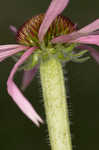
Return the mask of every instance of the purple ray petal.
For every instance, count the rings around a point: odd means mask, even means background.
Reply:
[[[84,27],[77,32],[81,33],[90,33],[99,29],[99,19],[97,19],[90,24]]]
[[[7,84],[8,86],[8,91],[9,95],[13,98],[15,103],[18,105],[22,112],[24,112],[25,115],[29,117],[28,118],[32,120],[37,126],[39,126],[39,122],[37,121],[41,121],[41,119],[35,111],[33,107],[32,106],[28,101],[19,90],[13,81],[9,80]]]
[[[4,60],[4,59],[17,53],[21,51],[27,50],[27,47],[23,46],[19,46],[18,48],[10,49],[4,49],[0,50],[0,61]]]
[[[38,65],[37,64],[34,68],[28,71],[24,71],[24,75],[23,76],[21,89],[24,90],[26,89],[29,84],[30,84],[32,80],[35,75],[35,73],[36,73],[38,69]]]
[[[25,46],[24,46],[17,44],[10,44],[8,45],[0,45],[0,50],[12,49],[19,48],[20,46],[23,47],[27,47]]]
[[[78,43],[91,44],[98,45],[99,47],[99,35],[90,35],[82,37],[75,39],[77,40],[72,40],[68,42],[72,43]]]
[[[67,5],[69,1],[70,0],[59,0],[61,1],[57,0],[52,0],[52,1],[46,13],[43,21],[40,27],[38,36],[40,41],[42,41],[44,37],[44,36],[46,33],[50,25],[53,21],[64,9]]]
[[[11,31],[15,34],[17,33],[17,28],[12,25],[9,26],[9,27]]]
[[[36,112],[32,106],[28,101],[23,95],[13,81],[13,78],[16,71],[19,66],[30,56],[37,47],[33,47],[29,49],[21,56],[21,57],[17,63],[16,63],[11,72],[7,82],[7,89],[9,94],[13,99],[14,101],[19,107],[26,116],[30,119],[38,126],[39,126],[39,122],[43,123],[42,119],[40,117]]]
[[[98,64],[99,62],[99,52],[97,51],[93,48],[89,46],[85,45],[80,45],[82,46],[78,46],[77,48],[82,49],[86,49],[90,52],[91,56],[95,59]]]

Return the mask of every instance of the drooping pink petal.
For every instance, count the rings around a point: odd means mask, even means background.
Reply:
[[[30,119],[38,126],[39,126],[39,122],[43,123],[41,122],[43,122],[39,115],[37,114],[32,106],[28,101],[23,95],[15,84],[13,80],[14,75],[18,67],[31,55],[36,48],[37,47],[33,47],[29,49],[21,56],[21,57],[17,63],[16,63],[11,72],[7,82],[7,89],[9,94],[13,99],[14,101],[19,107],[26,116]]]
[[[64,9],[67,5],[69,1],[70,0],[52,0],[52,1],[46,13],[43,21],[40,27],[38,36],[40,41],[42,41],[44,37],[44,36],[46,33],[49,27],[53,21]]]
[[[14,102],[18,105],[22,112],[24,112],[25,115],[29,117],[28,118],[32,120],[38,127],[39,125],[39,121],[42,122],[42,120],[41,119],[35,111],[33,107],[23,95],[19,90],[18,88],[12,80],[9,80],[7,84],[8,84],[8,91],[9,95],[13,98]]]
[[[99,35],[90,35],[82,37],[81,37],[74,40],[69,41],[69,43],[78,43],[91,44],[98,45],[99,47]]]
[[[90,52],[91,56],[95,59],[98,64],[99,62],[99,52],[97,51],[93,48],[89,46],[85,45],[81,45],[81,46],[76,47],[83,50],[84,49],[86,49]]]
[[[38,69],[38,65],[37,64],[34,68],[28,71],[24,71],[24,75],[23,76],[21,89],[24,90],[26,89],[29,84],[30,84],[32,80],[35,75],[35,73],[36,73]]]
[[[9,27],[11,31],[15,34],[17,33],[17,28],[12,25],[9,26]]]
[[[81,33],[90,33],[94,31],[99,30],[99,19],[97,19],[88,25],[84,27],[77,32]]]
[[[0,47],[1,48],[0,51],[0,61],[2,61],[6,58],[15,54],[21,51],[27,50],[27,46],[20,46],[22,45],[19,46],[14,48],[10,47],[12,48],[2,48]]]

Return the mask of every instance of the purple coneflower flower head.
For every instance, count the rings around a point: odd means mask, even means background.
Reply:
[[[50,5],[45,14],[36,15],[27,21],[22,25],[18,31],[15,27],[11,26],[10,27],[11,30],[15,33],[17,41],[18,44],[6,45],[1,45],[0,48],[0,61],[2,61],[8,57],[13,55],[13,57],[16,62],[8,78],[7,85],[7,89],[9,94],[25,115],[30,119],[39,127],[39,123],[43,123],[43,121],[39,115],[36,112],[33,107],[29,102],[23,95],[19,89],[16,85],[13,80],[15,74],[18,68],[23,68],[24,72],[24,74],[22,82],[22,89],[24,89],[29,85],[33,78],[39,67],[39,65],[42,61],[46,61],[50,57],[54,57],[62,62],[74,61],[75,62],[82,62],[88,59],[90,57],[84,57],[84,54],[89,51],[91,55],[95,58],[98,63],[99,61],[99,54],[92,48],[85,44],[90,44],[99,45],[99,31],[97,31],[99,28],[99,19],[96,20],[90,24],[79,30],[77,30],[76,25],[71,22],[69,18],[61,16],[61,13],[68,4],[69,0],[60,0],[60,4],[58,0],[52,0]]]

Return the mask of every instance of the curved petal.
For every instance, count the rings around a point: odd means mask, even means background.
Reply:
[[[70,0],[59,0],[61,1],[57,0],[52,0],[52,1],[46,13],[43,21],[40,27],[38,36],[40,41],[42,41],[44,37],[44,36],[46,33],[50,25],[53,21],[64,9],[67,5],[69,1]]]
[[[16,63],[11,72],[7,82],[7,89],[10,96],[12,97],[14,101],[19,107],[26,116],[30,119],[38,126],[39,126],[39,122],[43,123],[41,122],[43,122],[41,118],[39,116],[35,111],[33,107],[32,106],[28,101],[23,95],[13,81],[13,77],[18,67],[31,55],[36,48],[37,47],[33,47],[33,48],[28,49],[21,57],[17,63]]]
[[[9,27],[11,31],[15,34],[17,33],[17,28],[12,25],[9,26]]]
[[[23,51],[27,49],[27,46],[20,46],[22,45],[16,46],[11,46],[13,45],[9,46],[11,45],[6,46],[8,45],[3,46],[5,45],[1,46],[0,47],[0,61],[2,61],[6,58],[15,54],[21,51]]]
[[[90,35],[82,37],[81,37],[74,40],[69,41],[69,43],[78,43],[91,44],[98,45],[99,47],[99,35]]]
[[[25,90],[29,84],[30,84],[38,69],[38,65],[37,64],[34,68],[28,71],[24,71],[24,75],[23,76],[21,88],[23,90]]]

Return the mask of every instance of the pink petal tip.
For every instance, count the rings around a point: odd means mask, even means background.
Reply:
[[[11,72],[7,82],[7,89],[9,94],[12,98],[14,101],[26,116],[31,120],[39,127],[40,124],[38,123],[43,123],[43,120],[41,118],[36,112],[33,107],[26,98],[25,98],[16,85],[13,81],[13,78],[16,71],[21,64],[30,56],[37,47],[33,47],[29,49],[21,56],[21,58],[19,60],[14,66]]]

